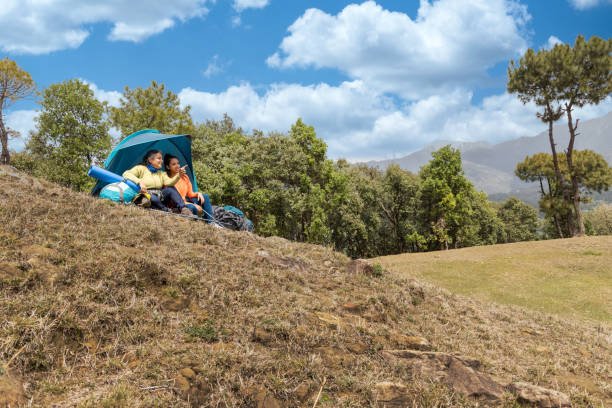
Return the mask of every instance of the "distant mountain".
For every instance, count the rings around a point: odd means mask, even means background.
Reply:
[[[541,152],[550,152],[550,148],[547,130],[533,137],[525,137],[496,144],[484,142],[462,143],[438,141],[418,151],[404,157],[396,159],[369,162],[365,164],[385,170],[390,164],[396,163],[404,169],[416,172],[431,159],[431,153],[449,143],[461,151],[465,173],[478,189],[484,191],[494,200],[503,200],[511,194],[531,203],[537,203],[538,197],[538,186],[534,183],[524,183],[513,174],[516,164],[523,160],[526,156]],[[603,155],[608,162],[612,164],[612,111],[602,117],[579,123],[578,133],[575,149],[591,149]],[[560,121],[554,128],[554,134],[558,150],[562,153],[567,145],[569,138],[569,132],[566,123]],[[603,198],[609,198],[610,194],[605,194]]]

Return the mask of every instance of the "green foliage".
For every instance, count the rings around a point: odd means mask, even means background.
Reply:
[[[81,191],[89,190],[93,185],[93,180],[87,176],[87,171],[91,165],[101,163],[109,153],[111,141],[108,131],[109,127],[103,116],[105,106],[96,99],[88,85],[78,80],[70,80],[57,84],[50,85],[42,94],[41,112],[37,120],[37,128],[31,137],[25,149],[30,158],[20,158],[20,165],[32,167],[33,173],[47,179]]]
[[[552,155],[545,153],[538,153],[531,156],[527,156],[523,162],[518,163],[515,173],[521,180],[531,182],[538,182],[540,186],[540,209],[544,214],[551,228],[548,234],[554,237],[571,236],[573,219],[571,215],[573,210],[572,203],[567,201],[562,194],[562,189],[558,184],[554,169]],[[612,170],[601,155],[591,150],[575,150],[573,156],[573,172],[571,177],[567,162],[563,161],[559,163],[559,170],[564,180],[573,177],[580,190],[579,201],[583,203],[589,202],[591,193],[606,191],[612,186]]]
[[[418,176],[403,170],[398,165],[391,165],[387,169],[382,180],[382,194],[379,205],[383,215],[386,220],[390,234],[386,234],[387,238],[386,249],[396,253],[406,252],[409,249],[413,251],[419,250],[417,245],[410,239],[417,231],[417,203],[420,184]]]
[[[483,193],[478,193],[463,173],[460,152],[449,146],[445,146],[432,154],[432,160],[420,170],[421,184],[420,195],[418,203],[420,229],[428,250],[444,249],[495,243],[502,232],[502,225]]]
[[[27,97],[33,93],[35,89],[35,85],[29,73],[20,68],[15,61],[5,58],[0,60],[0,143],[1,147],[0,160],[0,164],[8,164],[10,161],[10,154],[8,148],[8,142],[9,136],[17,134],[13,131],[4,125],[4,110],[9,106],[16,101]]]
[[[375,277],[382,277],[384,273],[384,269],[382,265],[380,263],[376,263],[372,265],[372,276]]]
[[[507,243],[523,241],[537,240],[537,231],[539,226],[538,215],[536,209],[516,198],[512,197],[504,202],[497,212],[498,217],[503,224],[503,235],[502,240]]]
[[[185,328],[185,333],[192,338],[204,340],[205,342],[212,343],[218,341],[219,335],[213,321],[207,320],[202,325],[194,326],[190,326]]]
[[[585,222],[588,235],[612,235],[612,204],[604,203],[585,213]]]
[[[582,189],[585,185],[585,172],[575,166],[574,145],[578,127],[578,120],[573,120],[572,113],[575,108],[590,104],[597,104],[604,100],[612,91],[612,39],[605,40],[595,36],[586,41],[583,36],[578,36],[573,47],[566,44],[557,44],[551,50],[543,49],[536,52],[530,48],[518,63],[511,61],[508,71],[508,91],[516,94],[523,103],[533,102],[543,110],[536,115],[549,125],[549,135],[555,179],[555,188],[549,197],[564,201],[563,205],[555,205],[564,209],[563,214],[559,213],[556,222],[558,233],[562,233],[560,225],[564,225],[570,235],[584,235],[584,228],[580,206]],[[558,160],[553,133],[553,123],[566,114],[570,137],[565,153],[565,160]],[[564,173],[561,168],[563,162],[568,170]]]
[[[194,125],[190,115],[190,107],[181,108],[178,96],[165,88],[163,84],[152,81],[151,86],[145,89],[139,87],[132,89],[126,86],[119,107],[110,107],[110,118],[113,126],[120,130],[123,135],[127,135],[142,129],[156,129],[163,133],[176,134],[190,134],[194,129]]]

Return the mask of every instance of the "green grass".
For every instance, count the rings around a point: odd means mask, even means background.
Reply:
[[[503,304],[515,305],[557,315],[612,323],[612,237],[603,237],[590,237],[467,248],[458,250],[388,256],[377,259],[385,268],[405,276],[412,276],[426,280],[456,293]]]

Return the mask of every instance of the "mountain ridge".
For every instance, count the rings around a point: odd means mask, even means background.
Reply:
[[[550,147],[547,130],[534,136],[515,139],[494,144],[485,141],[469,142],[453,142],[437,141],[416,152],[412,153],[401,158],[366,162],[368,166],[377,167],[384,170],[391,164],[397,164],[402,168],[412,172],[416,172],[431,159],[431,153],[447,143],[461,150],[465,173],[478,189],[483,191],[490,196],[499,198],[515,195],[523,199],[527,197],[533,203],[538,201],[538,190],[535,183],[525,183],[513,174],[517,164],[527,156],[540,152],[550,152]],[[575,149],[590,149],[602,154],[608,163],[612,164],[612,111],[604,116],[579,123],[578,134],[576,141]],[[558,151],[562,152],[565,148],[569,139],[569,132],[566,123],[560,122],[554,126],[553,130]]]

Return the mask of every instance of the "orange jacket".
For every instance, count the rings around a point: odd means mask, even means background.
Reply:
[[[174,186],[177,190],[185,202],[188,202],[187,198],[193,198],[197,197],[197,193],[193,191],[192,185],[188,176],[185,174],[180,176],[180,178]]]

